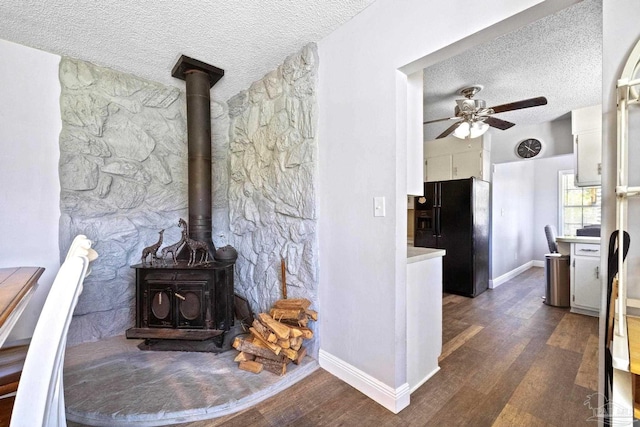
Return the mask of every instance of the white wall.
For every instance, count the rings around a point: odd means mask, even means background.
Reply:
[[[534,228],[535,170],[533,161],[521,161],[494,165],[492,177],[492,218],[491,241],[491,278],[496,279],[532,260],[533,252]]]
[[[537,158],[538,159],[573,153],[573,141],[571,131],[571,121],[569,117],[565,119],[552,121],[541,124],[524,126],[519,125],[504,131],[498,131],[492,132],[492,146],[491,159],[493,163],[501,163],[521,160],[516,154],[516,145],[521,141],[528,138],[535,138],[540,140],[543,144],[543,150]]]
[[[534,161],[534,210],[533,235],[533,260],[540,261],[544,261],[544,255],[549,253],[548,245],[544,231],[545,225],[549,224],[553,225],[559,230],[559,221],[558,217],[559,207],[559,191],[558,172],[561,170],[567,170],[574,169],[575,160],[573,154],[569,154],[554,157],[538,159]]]
[[[558,156],[498,164],[493,166],[492,207],[492,260],[491,279],[501,283],[500,277],[531,261],[544,261],[544,254],[549,252],[544,230],[544,225],[551,224],[558,227],[558,203],[559,198],[558,185],[558,171],[574,169],[574,157],[572,153]]]
[[[451,50],[438,50],[538,3],[532,0],[492,0],[473,10],[473,18],[460,25],[460,11],[468,8],[467,2],[460,0],[440,2],[378,0],[353,19],[319,42],[320,71],[319,76],[319,216],[320,270],[321,350],[339,359],[364,375],[390,387],[392,393],[397,393],[406,383],[406,147],[401,128],[406,118],[396,112],[405,108],[406,76],[397,69],[413,63],[402,70],[412,73],[432,61],[452,55],[453,50],[479,43],[480,39],[464,39]],[[496,28],[495,36],[531,21],[534,15],[541,17],[572,2],[548,2]],[[375,196],[386,197],[386,217],[373,217],[373,200]]]
[[[0,198],[2,202],[0,226],[0,267],[21,266],[38,266],[47,268],[39,282],[40,286],[14,330],[14,338],[30,337],[46,296],[60,265],[58,242],[59,198],[58,160],[59,156],[58,137],[61,127],[59,103],[60,88],[58,76],[59,56],[0,40],[0,153]]]

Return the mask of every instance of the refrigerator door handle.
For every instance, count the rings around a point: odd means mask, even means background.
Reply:
[[[437,207],[433,207],[432,210],[433,222],[434,220],[432,229],[433,233],[432,235],[433,237],[437,237],[438,232],[439,216],[439,211]]]
[[[441,236],[441,219],[442,197],[442,184],[443,183],[439,182],[436,184],[437,188],[437,203],[436,228],[436,233],[438,238],[442,237]]]
[[[439,191],[439,187],[438,183],[434,183],[434,189],[433,206],[434,208],[438,206],[438,200],[439,194],[438,189]]]

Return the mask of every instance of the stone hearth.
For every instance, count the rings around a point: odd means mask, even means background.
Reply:
[[[64,371],[65,399],[69,426],[160,426],[215,418],[233,413],[252,406],[272,396],[304,378],[318,368],[317,362],[308,356],[300,366],[291,364],[286,375],[281,377],[266,371],[259,374],[255,374],[239,370],[233,360],[237,353],[233,351],[220,354],[192,352],[154,352],[142,351],[137,348],[139,340],[128,340],[123,336],[116,336],[98,342],[84,343],[67,349]]]

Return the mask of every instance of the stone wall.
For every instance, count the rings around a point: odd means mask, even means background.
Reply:
[[[60,253],[65,254],[75,234],[85,234],[94,241],[100,257],[94,263],[74,315],[69,334],[70,344],[121,334],[134,324],[134,272],[129,266],[139,263],[142,249],[156,242],[161,229],[165,229],[163,246],[176,242],[180,236],[178,218],[187,218],[187,161],[186,106],[183,91],[64,57],[60,63],[62,130],[60,137],[60,172],[61,192]],[[232,244],[240,253],[236,265],[235,290],[249,300],[254,312],[266,311],[281,294],[281,259],[287,262],[288,297],[305,297],[313,301],[316,309],[318,276],[316,201],[317,108],[316,104],[317,50],[312,43],[285,60],[282,65],[224,104],[212,102],[213,206],[213,240],[217,247]],[[317,339],[309,344],[309,354],[317,356]]]
[[[230,225],[234,243],[239,255],[236,267],[236,292],[243,294],[250,302],[255,311],[267,311],[276,299],[281,298],[281,259],[285,259],[287,266],[288,297],[304,297],[316,302],[318,278],[316,199],[317,119],[316,86],[318,60],[316,46],[311,44],[287,58],[282,65],[244,91],[229,100],[230,132],[230,170],[229,193]]]
[[[165,229],[164,244],[172,244],[180,239],[179,218],[187,218],[187,181],[186,106],[183,93],[177,88],[164,86],[80,61],[63,58],[60,64],[62,129],[60,137],[60,172],[61,194],[60,249],[63,256],[75,234],[85,234],[93,241],[100,256],[87,279],[70,328],[69,339],[72,344],[124,333],[134,323],[134,271],[129,267],[139,262],[142,249],[156,242],[161,229]],[[214,243],[220,246],[228,243],[228,206],[227,202],[228,164],[228,116],[225,104],[212,103],[212,114],[214,189]]]

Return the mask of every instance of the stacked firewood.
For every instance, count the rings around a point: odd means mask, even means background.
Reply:
[[[237,336],[233,343],[233,347],[240,352],[234,360],[239,363],[240,369],[259,374],[263,369],[279,375],[284,375],[287,369],[287,365],[292,362],[299,365],[307,353],[302,340],[313,338],[313,332],[308,327],[308,322],[317,320],[318,313],[309,308],[311,304],[309,300],[301,298],[299,299],[283,299],[276,301],[269,314],[265,313],[258,314],[249,330],[251,336],[244,338]]]

